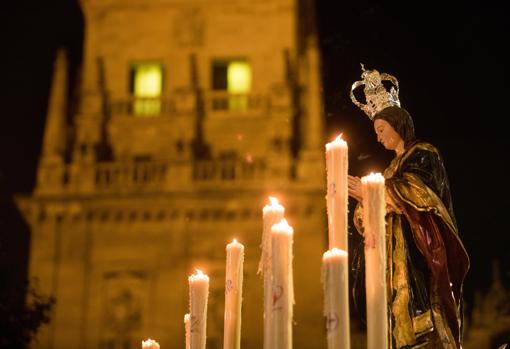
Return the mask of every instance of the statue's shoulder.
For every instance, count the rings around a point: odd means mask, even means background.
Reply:
[[[419,163],[428,162],[427,159],[435,159],[437,160],[441,158],[440,154],[438,150],[435,146],[430,143],[422,141],[417,141],[412,144],[399,160],[399,168],[402,164],[411,162],[412,163],[417,162]]]
[[[410,154],[414,152],[421,152],[425,151],[433,153],[439,155],[439,151],[435,146],[430,143],[423,141],[418,141],[412,145],[409,149],[408,153]]]

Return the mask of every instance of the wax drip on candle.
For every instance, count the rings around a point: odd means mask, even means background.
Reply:
[[[190,325],[191,327],[190,320],[190,314],[188,313],[184,315],[185,331],[185,349],[190,349]]]

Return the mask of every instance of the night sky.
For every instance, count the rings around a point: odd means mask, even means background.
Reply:
[[[317,13],[323,64],[324,104],[328,137],[341,131],[350,144],[351,174],[363,175],[372,170],[382,170],[393,155],[376,143],[370,120],[350,102],[349,93],[351,84],[360,78],[360,65],[396,76],[400,84],[401,104],[413,115],[417,136],[436,145],[443,154],[450,179],[454,206],[461,236],[471,257],[471,268],[466,285],[469,300],[475,288],[483,290],[489,285],[491,259],[498,258],[503,264],[503,275],[508,286],[510,278],[510,259],[507,255],[510,230],[509,193],[505,168],[508,161],[509,141],[503,124],[509,116],[507,71],[509,59],[502,51],[509,41],[502,5],[492,5],[488,2],[455,6],[446,2],[411,2],[407,5],[385,4],[373,1],[353,1],[332,7],[334,1],[318,0]],[[33,189],[49,92],[53,54],[58,45],[70,47],[73,62],[79,61],[83,27],[82,18],[77,4],[72,1],[32,1],[0,6],[2,80],[0,90],[2,117],[0,125],[0,171],[6,184],[2,193],[4,197],[10,193],[28,193]]]

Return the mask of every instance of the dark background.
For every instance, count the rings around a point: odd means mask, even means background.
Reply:
[[[317,0],[317,22],[322,53],[324,107],[328,139],[342,131],[349,144],[351,174],[364,175],[370,171],[383,169],[393,155],[376,143],[370,120],[349,100],[350,85],[361,77],[360,65],[396,76],[400,84],[400,101],[414,118],[417,136],[436,145],[443,155],[450,178],[455,210],[461,236],[471,257],[471,268],[465,287],[469,305],[475,290],[486,290],[491,280],[491,261],[497,258],[502,264],[502,276],[508,288],[510,277],[510,259],[507,255],[510,227],[508,176],[505,170],[508,159],[509,141],[503,124],[508,116],[508,56],[502,52],[509,41],[502,5],[484,3],[411,2],[407,5],[371,1],[343,3],[335,6],[335,1]],[[29,233],[13,209],[11,193],[29,193],[33,189],[46,112],[54,50],[62,44],[70,49],[72,67],[76,66],[81,55],[83,20],[76,1],[70,1],[21,2],[0,5],[0,39],[2,76],[0,86],[0,188],[1,192],[0,233],[0,260],[2,267],[2,285],[15,285],[24,278]],[[12,286],[9,295],[23,294]]]
[[[500,261],[502,278],[506,287],[510,286],[510,260],[508,253],[510,226],[508,197],[510,192],[505,182],[507,177],[504,169],[510,157],[508,153],[510,148],[505,119],[508,114],[505,105],[508,100],[508,55],[503,53],[504,47],[509,41],[502,7],[489,2],[457,5],[450,2],[410,2],[406,5],[395,2],[386,3],[370,1],[361,3],[354,1],[334,8],[331,1],[318,1],[318,21],[323,57],[323,76],[326,118],[329,131],[345,130],[350,150],[350,172],[363,176],[374,169],[383,170],[393,155],[378,144],[370,121],[349,99],[350,85],[361,77],[360,61],[368,69],[373,69],[393,75],[399,79],[401,104],[413,115],[417,137],[430,142],[438,147],[444,158],[449,175],[455,212],[461,237],[470,256],[471,266],[465,285],[466,299],[469,311],[472,305],[475,291],[486,291],[492,280],[492,265],[494,260]],[[367,160],[355,160],[360,155],[368,156]]]

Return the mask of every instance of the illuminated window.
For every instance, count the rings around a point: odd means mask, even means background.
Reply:
[[[130,91],[134,98],[133,111],[135,115],[145,116],[150,115],[158,115],[161,111],[161,98],[163,83],[163,65],[156,63],[140,63],[131,65],[130,78]]]
[[[213,102],[213,109],[226,109],[234,111],[248,110],[248,94],[251,89],[252,76],[250,64],[244,60],[219,60],[213,62],[213,67],[212,82],[214,90],[225,91],[229,94],[223,98],[216,98]]]

